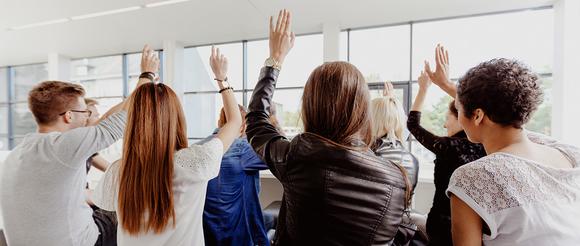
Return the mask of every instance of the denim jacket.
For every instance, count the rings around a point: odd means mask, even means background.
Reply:
[[[260,190],[259,171],[267,169],[267,165],[258,157],[248,142],[245,137],[236,139],[223,157],[219,174],[215,179],[209,180],[203,217],[203,222],[205,241],[207,245],[269,245],[258,195]],[[211,137],[217,134],[217,129]]]

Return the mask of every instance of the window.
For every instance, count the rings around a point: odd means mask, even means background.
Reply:
[[[88,58],[74,60],[71,62],[72,80],[81,84],[82,84],[86,91],[86,97],[92,98],[113,97],[122,97],[123,93],[122,56],[106,56],[108,57]]]
[[[14,136],[19,137],[23,136],[29,133],[35,132],[37,128],[34,118],[28,107],[28,102],[23,102],[21,103],[17,103],[12,105],[13,109],[12,123]]]
[[[323,39],[321,34],[314,35],[296,36],[295,44],[291,51],[285,59],[284,63],[282,64],[283,68],[279,76],[277,83],[277,88],[290,87],[303,87],[312,71],[323,62]],[[248,58],[248,89],[253,89],[257,82],[260,71],[264,64],[264,62],[269,56],[269,51],[268,40],[263,40],[259,41],[247,42]]]
[[[393,81],[408,81],[410,72],[409,68],[410,58],[410,25],[403,25],[388,27],[350,31],[350,62],[356,66],[363,74],[368,82]]]
[[[0,68],[0,104],[9,102],[8,101],[8,72],[6,68]]]
[[[11,119],[13,128],[10,138],[15,140],[21,138],[25,135],[36,131],[36,124],[31,112],[29,111],[27,100],[29,91],[38,83],[46,80],[48,76],[47,67],[47,63],[39,64],[19,66],[12,68],[13,75],[12,80],[14,85],[15,99],[13,104],[10,104],[12,111]]]
[[[302,100],[303,88],[298,89],[277,89],[274,94],[273,103],[276,108],[276,116],[279,123],[284,133],[288,137],[292,137],[298,134],[303,132],[303,125],[301,117],[301,106]],[[251,98],[251,93],[248,93],[247,101],[249,105]]]
[[[7,135],[8,133],[8,106],[6,105],[0,105],[0,136]]]
[[[552,97],[551,95],[553,79],[552,77],[541,77],[541,87],[544,92],[544,96],[542,104],[538,108],[530,120],[526,125],[525,128],[529,130],[547,135],[551,135],[551,130],[552,108]]]
[[[0,68],[0,150],[6,150],[8,147],[8,116],[9,99],[8,96],[8,72],[6,68]]]
[[[126,57],[127,62],[128,78],[128,87],[127,94],[130,94],[135,88],[139,79],[140,73],[141,75],[141,70],[140,66],[142,53],[140,51],[139,53],[127,54]],[[161,59],[162,53],[161,51],[156,51],[160,59]],[[162,67],[161,63],[160,65],[160,69],[159,73],[161,73]],[[163,79],[162,77],[161,80]]]
[[[220,111],[223,106],[222,96],[218,93],[197,93],[195,94],[186,94],[183,103],[184,112],[186,116],[188,138],[196,138],[194,139],[204,138],[208,136],[218,127],[217,124],[219,117]],[[241,105],[242,99],[242,93],[236,92],[234,94],[237,102]]]
[[[349,61],[359,68],[367,80],[373,98],[381,96],[381,82],[387,80],[394,81],[397,97],[409,106],[408,98],[414,99],[418,90],[416,79],[424,66],[423,61],[427,59],[434,65],[434,48],[440,42],[450,51],[451,77],[455,80],[464,74],[467,70],[483,61],[498,57],[514,58],[522,61],[542,75],[542,88],[544,92],[544,101],[527,125],[527,129],[547,134],[551,132],[551,104],[553,41],[553,9],[528,11],[435,21],[368,29],[354,30],[341,35],[341,41],[349,43],[344,49],[341,45],[341,53],[348,53]],[[451,97],[436,86],[431,86],[423,108],[422,125],[437,135],[446,136],[447,132],[443,126]],[[411,151],[419,158],[421,165],[420,178],[432,178],[434,155],[411,137],[410,142]]]
[[[47,63],[41,64],[29,65],[13,67],[13,79],[15,94],[15,101],[20,102],[27,102],[28,94],[32,87],[40,82],[44,81],[48,78]]]
[[[348,61],[348,33],[345,31],[341,31],[343,32],[340,32],[339,54],[339,60],[342,61]]]
[[[87,98],[92,98],[98,101],[97,109],[102,116],[107,111],[118,102],[122,101],[124,92],[123,65],[123,58],[121,54],[116,56],[110,56],[78,59],[71,62],[72,81],[79,83],[85,88]]]
[[[211,46],[199,46],[201,47],[186,48],[184,52],[184,77],[185,81],[184,88],[186,92],[201,91],[217,91],[218,89],[213,73],[209,64],[209,61],[211,53]],[[232,87],[237,90],[242,89],[243,79],[243,48],[241,43],[235,43],[233,44],[219,45],[215,46],[221,50],[219,51],[228,58],[228,81]]]
[[[426,58],[434,65],[434,50],[438,42],[442,44],[450,51],[451,78],[460,78],[468,69],[484,61],[497,57],[513,58],[523,61],[538,73],[552,73],[552,59],[554,51],[553,44],[553,9],[544,10],[528,11],[504,14],[499,14],[421,23],[413,25],[413,79],[417,78],[423,68],[423,62]]]

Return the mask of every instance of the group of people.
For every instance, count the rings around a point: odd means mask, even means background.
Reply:
[[[57,81],[41,82],[30,91],[28,102],[38,126],[38,132],[27,135],[6,159],[0,179],[0,205],[7,243],[13,245],[271,245],[432,245],[576,245],[580,239],[580,149],[523,129],[543,98],[538,76],[522,63],[508,59],[492,59],[469,69],[456,85],[449,80],[449,56],[444,47],[438,45],[435,54],[436,65],[434,71],[427,62],[418,80],[419,91],[407,118],[393,93],[392,85],[386,83],[383,97],[372,100],[364,77],[354,65],[346,62],[326,62],[311,72],[304,89],[301,106],[303,132],[289,139],[277,124],[273,100],[278,76],[295,41],[290,11],[281,10],[276,21],[270,18],[269,45],[270,53],[262,69],[247,110],[237,104],[229,81],[227,58],[213,47],[209,61],[224,104],[216,131],[201,142],[188,146],[184,112],[178,96],[169,86],[158,82],[159,58],[148,46],[143,50],[139,83],[127,100],[115,106],[100,118],[84,99],[85,91],[80,85]],[[432,207],[425,222],[411,215],[411,200],[418,180],[419,161],[403,147],[405,119],[407,128],[417,141],[435,154],[435,194]],[[259,199],[259,171],[269,169],[282,185],[283,195],[273,242],[268,239]],[[448,136],[437,136],[421,126],[421,107],[432,82],[453,97],[445,124]],[[123,144],[122,158],[110,164],[95,154],[122,138]],[[85,193],[87,172],[91,165],[106,172],[87,202]]]

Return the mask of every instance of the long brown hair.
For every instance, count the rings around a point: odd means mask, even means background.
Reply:
[[[361,72],[352,64],[345,62],[330,62],[317,67],[311,74],[305,86],[302,101],[302,115],[305,133],[320,136],[334,144],[346,148],[356,150],[368,150],[374,139],[372,135],[372,124],[369,88]],[[393,163],[399,168],[406,183],[405,209],[409,205],[411,190],[405,169],[401,165]],[[361,148],[352,144],[357,140],[366,144]]]
[[[344,147],[352,148],[354,141],[361,140],[367,147],[370,146],[372,139],[372,128],[370,112],[370,94],[367,85],[363,76],[357,68],[349,63],[345,62],[330,62],[317,67],[311,74],[305,86],[302,101],[302,118],[304,126],[304,132],[318,135]]]
[[[162,233],[172,220],[175,227],[175,217],[172,182],[174,156],[175,152],[187,146],[187,140],[185,119],[179,99],[171,88],[162,84],[147,83],[137,88],[130,98],[127,123],[124,140],[124,146],[120,172],[120,183],[118,199],[120,224],[124,230],[133,235],[151,230],[155,233]]]

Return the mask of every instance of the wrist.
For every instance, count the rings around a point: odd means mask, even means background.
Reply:
[[[276,58],[270,57],[265,60],[264,65],[266,67],[270,67],[279,70],[281,70],[281,64]]]
[[[151,72],[145,71],[140,74],[139,79],[148,79],[152,81],[154,81],[156,76],[157,75],[153,72]]]

